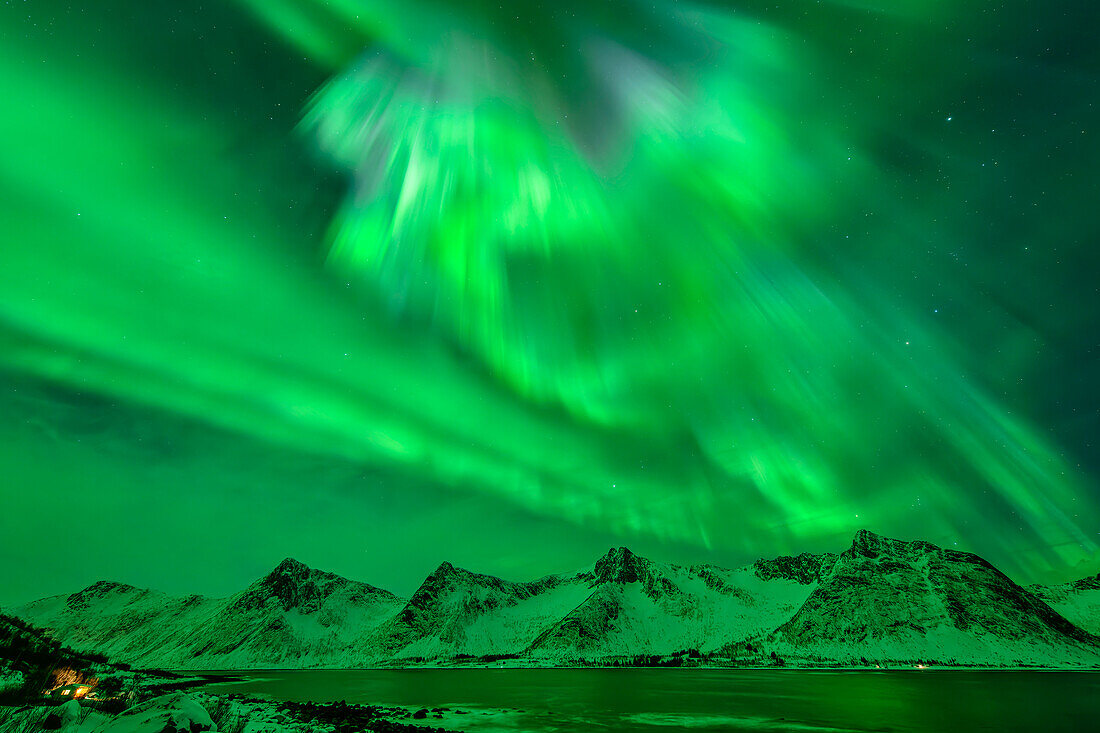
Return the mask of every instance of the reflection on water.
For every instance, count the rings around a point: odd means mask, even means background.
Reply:
[[[425,669],[421,670],[350,670],[243,672],[244,681],[219,685],[214,690],[263,695],[282,700],[329,701],[451,708],[436,725],[482,733],[494,731],[548,731],[637,730],[665,733],[676,731],[958,731],[1095,731],[1100,714],[1100,675],[1074,672],[906,670],[902,671],[711,670],[657,669]]]

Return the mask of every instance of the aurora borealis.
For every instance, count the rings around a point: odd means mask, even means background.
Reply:
[[[167,7],[115,0],[92,4],[25,2],[0,12],[0,225],[0,389],[3,490],[0,543],[12,575],[0,603],[17,602],[106,577],[173,590],[228,591],[287,555],[401,592],[442,559],[519,579],[587,562],[614,543],[674,561],[737,564],[765,555],[840,548],[857,528],[977,551],[1022,581],[1082,575],[1100,566],[1100,465],[1093,440],[1100,426],[1097,184],[1100,60],[1090,36],[1100,12],[1085,3],[867,1],[526,3],[252,0]]]

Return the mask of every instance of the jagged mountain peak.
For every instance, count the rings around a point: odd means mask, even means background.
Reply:
[[[593,571],[596,581],[603,583],[628,583],[641,581],[648,577],[652,563],[648,560],[635,554],[626,547],[611,548],[603,557],[596,561]]]
[[[436,592],[444,587],[453,586],[457,584],[461,585],[476,584],[474,585],[495,584],[503,582],[492,576],[480,574],[454,565],[448,561],[443,561],[425,578],[417,592]]]
[[[101,580],[90,585],[79,592],[83,594],[91,596],[96,595],[103,595],[107,593],[116,591],[125,592],[138,591],[138,588],[129,584],[113,581]]]
[[[909,541],[885,537],[865,530],[860,530],[856,535],[850,548],[840,555],[834,569],[855,565],[868,561],[872,561],[883,567],[895,567],[900,564],[943,565],[973,566],[971,572],[982,573],[991,572],[1010,583],[1009,579],[982,557],[969,552],[941,547],[930,542],[922,540]]]
[[[445,598],[454,594],[465,595],[487,589],[501,591],[513,585],[496,577],[474,573],[456,566],[445,560],[428,575],[408,600],[401,615],[403,621],[418,628],[425,609],[437,607]]]
[[[131,585],[114,581],[100,580],[79,591],[68,596],[66,600],[66,605],[73,609],[85,608],[90,602],[94,602],[111,595],[141,593],[141,589]]]
[[[341,590],[349,590],[360,596],[393,596],[389,592],[364,583],[353,581],[333,573],[312,568],[292,558],[286,558],[268,574],[255,582],[238,596],[236,604],[239,608],[254,608],[266,605],[273,598],[283,610],[298,609],[306,614],[318,610],[328,597]]]
[[[655,600],[664,595],[677,594],[677,588],[667,575],[667,566],[662,566],[636,554],[625,547],[612,548],[596,562],[589,577],[593,586],[608,585],[623,585],[638,583],[642,586],[644,593]]]
[[[312,574],[312,570],[303,564],[288,558],[282,562],[266,575],[256,581],[255,585],[262,585],[276,587],[290,583],[296,583],[307,578]]]
[[[297,560],[288,557],[277,565],[275,569],[259,580],[252,584],[252,588],[263,589],[278,597],[282,597],[293,589],[313,583],[322,582],[351,582],[333,573],[320,570],[316,570]]]
[[[447,561],[443,561],[425,579],[409,601],[421,600],[426,596],[433,597],[447,588],[452,590],[477,586],[497,588],[503,588],[514,584],[494,576],[477,573],[454,565]]]
[[[293,558],[288,557],[283,560],[273,569],[272,574],[302,574],[311,572],[311,568],[303,563]]]
[[[899,545],[906,544],[904,541],[892,539],[878,534],[866,529],[858,529],[853,538],[851,548],[859,552],[870,551],[882,552],[894,549]]]
[[[100,580],[75,593],[70,595],[70,601],[75,598],[89,599],[99,598],[112,593],[122,593],[139,592],[141,589],[131,585],[114,581]]]
[[[1095,574],[1097,575],[1087,577],[1074,581],[1070,584],[1073,589],[1081,591],[1086,590],[1100,590],[1100,573]]]
[[[934,552],[941,549],[928,542],[920,540],[911,541],[889,538],[861,528],[856,532],[850,548],[845,554],[851,553],[871,558],[884,555],[891,556],[911,556]]]
[[[853,538],[853,544],[874,544],[886,538],[883,536],[862,527],[861,529],[857,530]]]
[[[448,561],[443,561],[430,575],[429,577],[441,578],[456,575],[469,574],[469,571],[457,567]]]
[[[400,649],[412,643],[430,638],[444,639],[448,643],[456,643],[465,638],[464,623],[479,613],[501,606],[507,606],[531,595],[530,584],[516,583],[489,575],[472,572],[444,561],[427,576],[394,618],[382,627],[382,647],[389,650]]]
[[[334,573],[313,568],[293,558],[288,557],[282,561],[269,573],[256,583],[276,589],[283,587],[289,584],[299,584],[311,582],[339,583],[343,584],[355,582]]]
[[[794,581],[802,585],[808,585],[812,583],[821,581],[823,577],[835,563],[838,556],[832,553],[815,554],[809,553],[802,553],[796,556],[780,556],[770,560],[759,559],[754,563],[753,568],[755,575],[763,580],[785,579]]]

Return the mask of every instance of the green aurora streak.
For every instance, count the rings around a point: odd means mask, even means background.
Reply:
[[[1062,263],[1079,262],[1096,225],[1080,221],[1096,186],[1083,184],[1100,157],[1085,141],[1095,119],[1095,59],[1066,58],[1033,68],[1008,52],[1030,25],[1019,7],[992,22],[981,2],[696,3],[558,2],[553,9],[492,3],[242,0],[217,11],[140,9],[129,1],[71,14],[56,3],[0,18],[1,121],[0,375],[5,379],[4,494],[42,487],[0,523],[12,543],[49,527],[48,506],[92,477],[99,493],[156,497],[211,480],[225,495],[193,489],[213,510],[269,480],[325,505],[367,471],[383,485],[356,498],[366,515],[332,515],[327,559],[355,551],[359,530],[429,544],[429,554],[479,542],[479,527],[378,529],[367,517],[401,491],[411,504],[508,506],[519,518],[502,541],[531,562],[479,559],[489,572],[551,567],[554,548],[525,548],[526,522],[547,522],[578,544],[660,542],[698,560],[832,548],[857,527],[961,545],[1029,578],[1074,567],[1095,556],[1099,508],[1094,471],[1073,457],[1098,424],[1094,411],[1072,431],[1057,431],[1034,375],[1073,377],[1060,325],[1095,327],[1095,291]],[[1078,88],[1058,98],[1055,165],[1043,159],[1031,93]],[[257,536],[256,565],[294,552],[296,539]],[[209,474],[250,461],[274,461],[287,470],[242,469],[229,481]],[[365,559],[345,574],[370,579],[385,559]],[[61,568],[61,551],[27,554]],[[134,430],[162,448],[137,448]],[[1044,288],[1018,283],[1038,274]],[[102,529],[124,531],[104,515]]]

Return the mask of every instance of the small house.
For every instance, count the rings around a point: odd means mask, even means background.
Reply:
[[[68,699],[78,699],[86,697],[94,688],[94,684],[90,683],[74,683],[52,689],[47,691],[46,695],[51,698]]]

